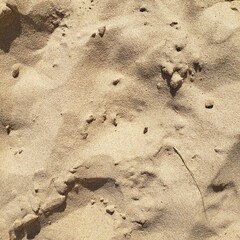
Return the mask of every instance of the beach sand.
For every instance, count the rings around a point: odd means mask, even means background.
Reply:
[[[240,1],[207,0],[15,0],[0,0],[0,192],[0,240],[34,239],[39,240],[216,240],[240,240],[240,138],[239,134],[240,122]]]

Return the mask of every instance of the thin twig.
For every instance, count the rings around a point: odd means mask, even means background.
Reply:
[[[202,202],[203,210],[206,218],[207,220],[206,210],[204,200],[203,195],[199,186],[193,174],[187,165],[185,161],[179,151],[174,147],[173,148],[174,150],[178,156],[179,156],[183,163],[185,167],[191,176],[200,194]]]

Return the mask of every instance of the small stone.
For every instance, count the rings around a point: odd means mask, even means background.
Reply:
[[[172,27],[178,24],[179,23],[174,21],[168,25],[172,26],[170,27]]]
[[[73,174],[77,172],[77,169],[73,168],[69,169],[68,171]]]
[[[97,202],[96,201],[92,199],[91,201],[91,205],[93,205]]]
[[[120,79],[117,79],[115,80],[111,83],[115,86],[119,84],[120,83]]]
[[[89,124],[96,120],[96,118],[92,115],[90,115],[86,121],[88,124]]]
[[[212,99],[207,99],[205,102],[205,108],[210,109],[212,109],[214,105],[214,100]]]
[[[112,121],[112,123],[116,128],[118,124],[117,122],[117,119],[115,117]]]
[[[214,147],[214,151],[217,153],[221,153],[222,151],[222,149],[216,147],[215,149]]]
[[[104,199],[103,204],[106,205],[108,204],[108,200]]]
[[[102,196],[100,199],[100,202],[104,202],[104,198]]]
[[[141,11],[139,12],[148,12],[148,10],[146,6],[141,6],[139,10]]]
[[[79,192],[79,184],[75,184],[73,188],[73,190],[77,195]]]
[[[63,195],[67,192],[68,188],[67,184],[60,180],[56,180],[55,182],[54,180],[54,186],[56,190],[59,194]]]
[[[157,89],[160,90],[161,90],[162,86],[161,83],[157,83]]]
[[[120,213],[120,216],[123,217],[121,218],[125,220],[126,218],[126,214],[122,213]]]
[[[5,126],[8,136],[12,130],[11,126],[10,125],[6,125],[8,126]]]
[[[138,201],[139,200],[139,196],[133,196],[132,198],[134,201]]]
[[[107,119],[107,118],[106,114],[103,114],[102,117],[102,121],[100,122],[104,123]]]
[[[143,131],[143,134],[146,134],[148,131],[148,127],[145,127]]]
[[[103,27],[98,28],[98,32],[100,37],[103,37],[106,31],[106,26],[101,26]]]
[[[114,205],[110,205],[106,207],[106,212],[111,215],[114,214],[115,210],[115,206]]]
[[[18,64],[14,64],[12,67],[12,76],[13,78],[17,78],[19,76],[20,70],[20,65]]]
[[[96,37],[96,33],[94,33],[90,36],[93,38],[95,38]]]
[[[187,64],[177,64],[177,66],[175,67],[178,72],[179,73],[181,77],[185,78],[186,77],[189,70],[189,68]]]
[[[183,83],[183,79],[178,72],[174,72],[171,79],[170,84],[171,88],[176,89],[180,88],[181,87]]]
[[[69,184],[75,182],[76,178],[74,174],[70,173],[69,173],[64,177],[64,181],[63,182],[67,184]]]
[[[169,76],[172,76],[174,69],[174,65],[172,63],[166,62],[165,62],[162,67],[162,73]]]
[[[81,133],[81,135],[83,140],[87,139],[88,135],[88,133],[85,132]]]

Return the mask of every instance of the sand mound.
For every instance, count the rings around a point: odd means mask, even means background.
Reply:
[[[13,1],[2,1],[0,5],[0,61],[2,71],[0,77],[1,88],[0,93],[0,163],[1,178],[0,239],[47,239],[51,240],[140,239],[195,240],[240,239],[239,219],[239,182],[238,171],[239,135],[236,130],[240,125],[238,120],[239,110],[239,51],[240,1],[195,0],[153,1],[122,0],[56,1],[17,0]]]

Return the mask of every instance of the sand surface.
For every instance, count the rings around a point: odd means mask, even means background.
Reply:
[[[207,0],[22,0],[0,0],[0,240],[36,239],[41,240],[216,240],[240,240],[240,75],[240,1]]]

